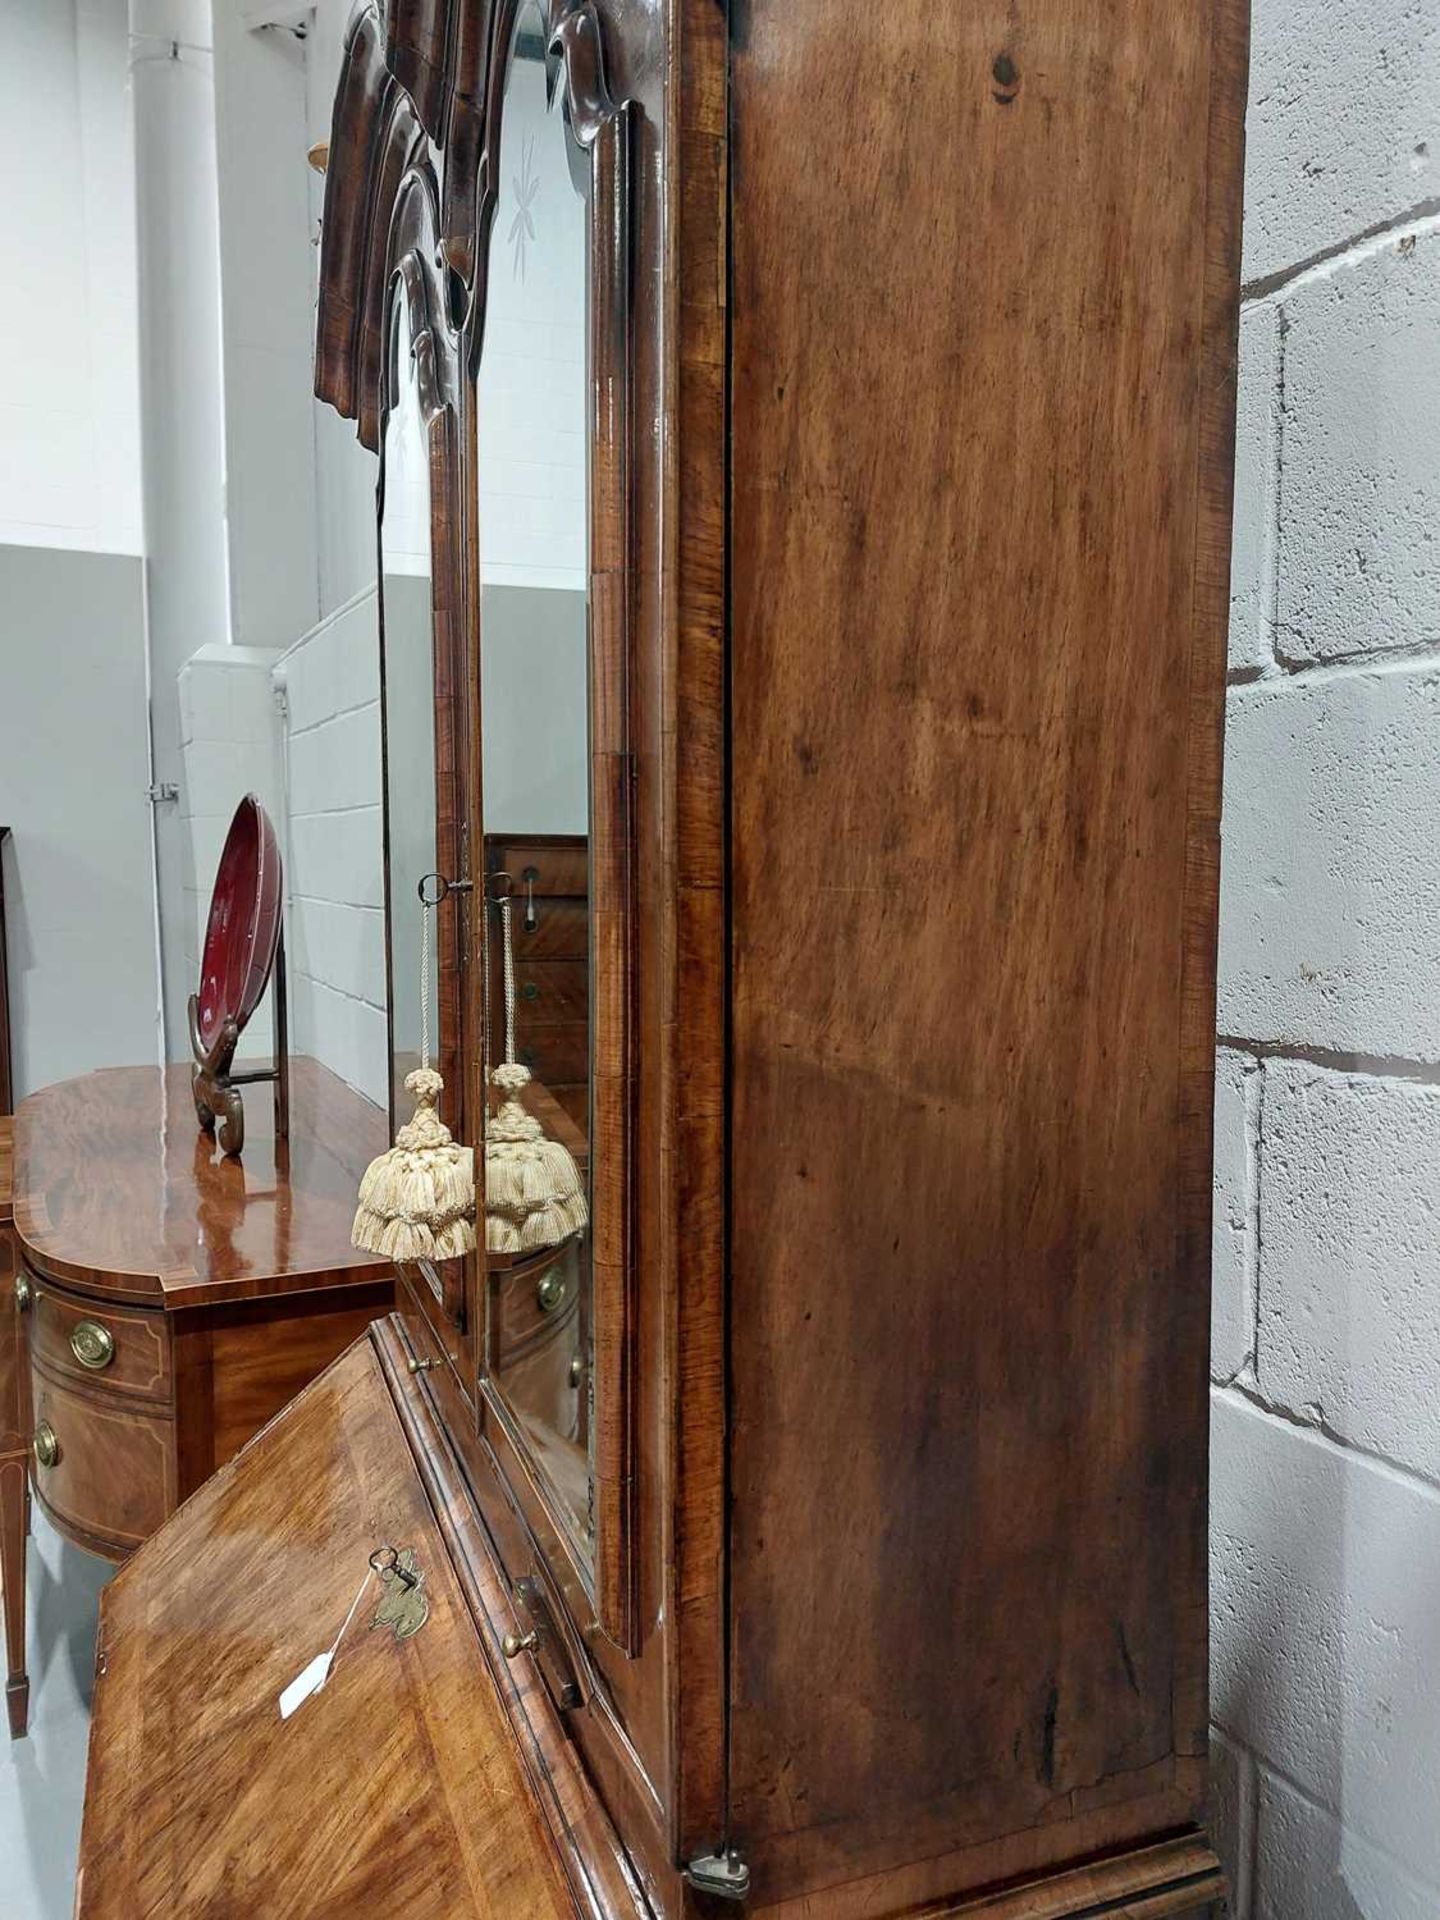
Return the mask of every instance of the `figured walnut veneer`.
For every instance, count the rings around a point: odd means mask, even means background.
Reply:
[[[77,1911],[83,1920],[161,1913],[357,1915],[375,1908],[427,1920],[565,1920],[577,1911],[487,1665],[473,1616],[400,1426],[374,1346],[363,1340],[188,1506],[180,1525],[150,1542],[103,1592]],[[380,1592],[373,1580],[339,1649],[327,1686],[285,1722],[278,1715],[279,1693],[339,1632],[373,1550],[385,1543],[414,1550],[429,1602],[429,1620],[410,1640],[371,1627]]]
[[[916,1897],[1126,1846],[1206,1822],[1206,1501],[1210,1118],[1245,15],[1237,0],[1182,0],[1159,11],[1095,0],[952,10],[940,52],[930,0],[898,0],[847,20],[847,61],[813,58],[836,28],[827,0],[748,0],[732,63],[732,956],[730,1813],[774,1899],[835,1885],[826,1916],[846,1920],[869,1876],[895,1871]],[[847,197],[866,221],[830,219],[836,187],[815,160],[816,126],[844,128]]]

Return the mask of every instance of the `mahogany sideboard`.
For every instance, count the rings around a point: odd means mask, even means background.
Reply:
[[[227,1158],[196,1125],[188,1066],[107,1068],[39,1091],[25,1099],[14,1119],[13,1205],[0,1212],[0,1238],[17,1308],[0,1325],[0,1515],[11,1733],[24,1733],[28,1698],[24,1661],[25,1461],[42,1507],[62,1535],[98,1555],[121,1560],[394,1301],[389,1264],[349,1246],[356,1188],[367,1161],[386,1144],[386,1115],[312,1059],[292,1060],[290,1137],[277,1145],[268,1097],[252,1099],[244,1158]]]

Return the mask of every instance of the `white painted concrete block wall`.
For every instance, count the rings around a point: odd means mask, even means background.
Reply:
[[[275,671],[284,681],[287,712],[288,846],[288,912],[293,1048],[317,1058],[380,1106],[388,1101],[381,751],[376,593],[372,586],[322,622],[283,655]]]
[[[1255,0],[1250,101],[1222,893],[1216,1151],[1212,1583],[1217,1833],[1232,1870],[1239,1920],[1434,1920],[1440,1900],[1440,8],[1410,0]]]

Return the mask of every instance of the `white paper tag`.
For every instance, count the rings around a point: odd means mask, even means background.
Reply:
[[[328,1649],[315,1657],[279,1695],[279,1709],[282,1720],[287,1719],[308,1699],[324,1687],[340,1644],[360,1604],[372,1575],[372,1568],[362,1580],[335,1640]]]
[[[282,1720],[288,1719],[301,1704],[324,1686],[329,1674],[335,1651],[333,1647],[316,1656],[279,1695],[279,1709]]]

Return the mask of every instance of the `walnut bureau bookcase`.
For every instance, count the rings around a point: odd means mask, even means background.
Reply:
[[[379,454],[392,1039],[397,1071],[415,1058],[422,885],[448,1125],[483,1158],[496,1064],[530,1048],[529,1113],[584,1173],[589,1224],[549,1244],[468,1257],[403,1268],[398,1305],[135,1555],[104,1596],[78,1911],[674,1916],[744,1911],[773,1920],[960,1914],[1003,1920],[1208,1912],[1224,1895],[1207,1832],[1206,1456],[1213,995],[1245,48],[1239,0],[842,8],[815,0],[368,0],[351,23],[328,148],[315,385]],[[279,1696],[341,1632],[325,1685],[282,1719]],[[539,847],[584,869],[525,887]]]

